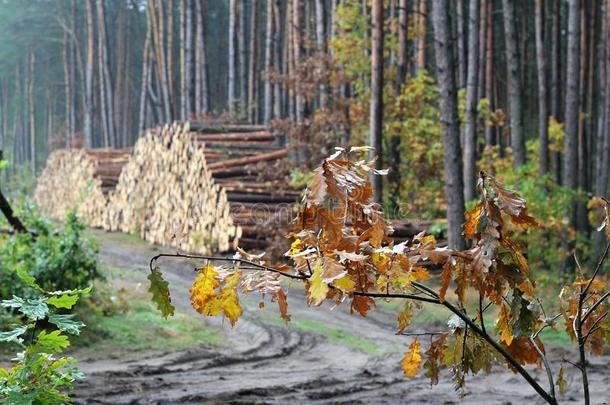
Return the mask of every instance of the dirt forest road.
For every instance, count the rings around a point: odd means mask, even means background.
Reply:
[[[245,312],[234,329],[220,319],[198,318],[207,325],[218,330],[224,342],[220,347],[203,345],[183,352],[172,351],[169,340],[167,353],[142,352],[133,360],[85,358],[80,365],[89,378],[76,386],[76,401],[80,404],[296,404],[305,403],[328,404],[395,404],[400,403],[423,404],[532,404],[543,403],[520,377],[498,366],[488,375],[468,376],[465,396],[461,401],[454,391],[448,370],[444,370],[438,385],[430,388],[429,380],[422,375],[406,381],[398,364],[412,338],[395,335],[395,314],[381,308],[366,318],[350,314],[348,306],[313,308],[306,307],[301,285],[295,284],[289,290],[289,309],[294,323],[305,322],[326,325],[332,331],[347,331],[363,342],[371,342],[370,346],[343,344],[341,339],[331,339],[323,331],[313,331],[280,322],[275,305],[269,305],[262,311],[258,309],[258,298],[244,299]],[[148,260],[157,252],[145,244],[127,244],[117,235],[95,232],[101,244],[101,257],[106,264],[144,273],[148,272]],[[191,311],[188,290],[192,282],[194,264],[164,261],[161,265],[171,289],[174,303],[183,311]],[[610,375],[607,357],[592,359],[591,371],[594,403],[599,404],[607,400]],[[571,386],[560,403],[579,403],[579,375],[571,369],[568,380]],[[538,369],[534,375],[546,387],[544,371]],[[562,353],[554,353],[553,358],[561,358]],[[559,368],[558,362],[552,365]]]

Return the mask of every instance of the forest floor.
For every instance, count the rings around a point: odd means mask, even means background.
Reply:
[[[289,286],[289,310],[293,320],[287,325],[280,318],[275,304],[268,304],[260,311],[257,297],[243,297],[244,314],[234,328],[220,318],[202,318],[190,306],[188,291],[193,280],[195,262],[160,262],[169,284],[180,322],[163,320],[160,315],[132,316],[123,322],[122,333],[131,337],[128,349],[105,344],[102,339],[89,347],[78,349],[75,354],[88,379],[76,385],[75,398],[78,404],[109,404],[242,403],[247,404],[328,403],[501,404],[530,404],[543,403],[521,377],[497,365],[490,374],[467,377],[463,400],[455,391],[448,370],[443,370],[439,384],[431,388],[428,378],[422,375],[408,380],[403,377],[399,362],[410,341],[410,337],[395,335],[396,306],[381,304],[365,318],[349,313],[349,306],[311,308],[306,305],[302,284],[294,283]],[[115,269],[107,274],[109,283],[133,302],[145,303],[148,298],[147,287],[148,261],[159,249],[126,235],[92,231],[100,243],[102,260],[106,268]],[[610,378],[609,355],[591,359],[590,372],[593,404],[608,402]],[[569,389],[560,399],[560,403],[579,403],[580,374],[573,367],[568,372]],[[439,330],[441,317],[433,313],[430,317],[419,316],[409,332]],[[558,370],[561,358],[575,359],[575,354],[559,347],[550,348],[553,369]],[[543,387],[547,385],[544,370],[533,370],[534,374]],[[163,328],[163,322],[172,322],[173,328]],[[148,339],[157,344],[143,344]]]

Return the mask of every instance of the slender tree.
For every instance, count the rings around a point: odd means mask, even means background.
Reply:
[[[477,93],[478,87],[479,57],[478,52],[479,48],[478,39],[479,41],[480,9],[478,0],[470,0],[469,4],[468,27],[468,41],[470,49],[468,54],[467,73],[466,114],[466,121],[464,135],[464,197],[467,202],[476,198],[475,186],[476,182],[476,146],[477,124],[477,111],[478,97]]]
[[[458,88],[462,88],[466,87],[467,74],[466,37],[467,33],[464,27],[464,18],[465,13],[464,8],[464,4],[465,0],[456,0],[456,8],[457,44],[458,66],[458,71],[457,78]]]
[[[538,115],[540,147],[540,165],[539,169],[541,174],[545,174],[549,170],[548,155],[548,119],[547,84],[547,77],[544,34],[544,0],[536,0],[535,9],[535,35],[538,84],[538,106],[539,108]]]
[[[510,125],[511,145],[513,152],[513,166],[518,167],[524,164],[526,160],[525,139],[523,125],[522,96],[522,85],[520,75],[520,62],[518,53],[514,14],[514,4],[513,0],[502,0],[504,24],[507,67],[507,87],[509,102],[509,119]]]
[[[439,83],[441,122],[442,126],[444,149],[445,192],[447,200],[448,240],[450,248],[462,249],[465,245],[461,232],[461,227],[465,220],[464,215],[465,208],[464,201],[459,129],[456,86],[453,70],[453,53],[450,28],[448,0],[438,0],[433,3],[432,12],[432,22],[433,26],[438,83]]]
[[[383,27],[384,23],[384,9],[383,0],[373,0],[371,13],[372,17],[371,67],[371,91],[370,114],[370,145],[375,149],[370,152],[372,157],[378,156],[375,164],[377,169],[383,168],[382,157],[382,131],[383,109],[383,87],[384,61],[383,57],[384,39]],[[374,198],[376,202],[381,203],[383,195],[382,192],[382,180],[380,176],[373,176],[372,178],[374,193]]]
[[[85,3],[86,29],[87,34],[86,57],[85,87],[84,108],[85,113],[84,120],[84,124],[85,146],[89,148],[93,146],[93,91],[94,57],[94,31],[95,25],[93,11],[93,0],[86,0]]]
[[[408,64],[409,57],[408,48],[408,0],[400,0],[398,8],[398,38],[399,50],[398,73],[396,82],[397,92],[399,92],[406,79],[409,67]]]
[[[273,117],[273,84],[271,79],[273,67],[274,41],[273,42],[274,31],[274,21],[273,10],[274,12],[273,2],[268,0],[267,3],[267,20],[266,27],[265,50],[265,71],[264,94],[264,122],[269,123]]]
[[[248,80],[249,87],[248,92],[248,110],[249,121],[255,124],[258,120],[258,101],[259,83],[258,60],[259,35],[258,34],[258,17],[259,13],[258,8],[258,0],[252,0],[251,6],[250,37],[249,79]]]
[[[580,0],[569,0],[568,25],[567,63],[566,84],[565,113],[564,167],[564,185],[575,190],[578,186],[578,130],[579,108],[579,81],[580,59]]]
[[[229,5],[229,26],[228,39],[229,43],[228,50],[228,98],[229,112],[233,117],[235,114],[235,83],[237,74],[236,69],[236,36],[237,14],[237,8],[238,4],[237,0],[230,0]]]
[[[196,85],[195,92],[195,112],[199,114],[205,114],[209,112],[208,89],[208,79],[207,44],[207,40],[205,32],[204,19],[204,7],[203,0],[194,0],[195,6],[196,35],[195,44],[195,81]],[[255,0],[253,2],[253,10],[255,7]]]
[[[99,85],[100,91],[100,102],[105,145],[114,147],[116,144],[114,102],[114,84],[111,76],[109,55],[108,50],[108,40],[106,26],[105,9],[104,0],[97,0],[97,16],[98,38]]]

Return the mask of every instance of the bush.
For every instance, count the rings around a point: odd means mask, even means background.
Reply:
[[[25,206],[17,210],[20,217],[28,229],[32,230],[34,234],[19,234],[13,235],[0,242],[0,299],[6,299],[15,295],[27,297],[31,291],[18,275],[28,274],[36,279],[37,283],[46,291],[67,290],[77,289],[91,284],[94,279],[101,278],[98,268],[98,248],[95,243],[83,235],[85,227],[78,219],[74,213],[68,214],[64,228],[59,228],[43,218],[30,206]]]

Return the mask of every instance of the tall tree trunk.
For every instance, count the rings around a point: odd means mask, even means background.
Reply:
[[[246,10],[246,2],[241,1],[239,5],[238,42],[239,77],[240,110],[240,114],[246,114],[246,104],[248,99],[247,66],[246,39],[246,23],[247,19]]]
[[[426,68],[426,55],[427,41],[428,19],[428,0],[419,0],[419,5],[418,18],[419,22],[418,26],[420,33],[417,41],[418,45],[417,49],[416,66],[416,72],[420,70]]]
[[[295,68],[298,70],[302,61],[303,47],[303,2],[300,0],[293,0],[293,6],[292,10],[293,14],[293,36],[294,43],[293,47]],[[295,95],[295,109],[297,122],[302,122],[305,115],[305,101],[304,97],[298,88]]]
[[[606,1],[606,8],[604,17],[606,25],[603,39],[606,45],[605,76],[605,84],[604,119],[598,142],[598,151],[597,156],[598,166],[596,172],[596,183],[595,192],[597,196],[608,197],[608,185],[610,174],[610,1]]]
[[[551,47],[551,84],[550,93],[551,109],[550,114],[559,121],[561,121],[560,95],[560,79],[561,75],[560,70],[560,35],[561,29],[560,25],[561,17],[561,0],[551,0],[552,14]]]
[[[520,62],[517,47],[517,43],[514,14],[514,5],[513,0],[502,0],[506,48],[508,98],[509,98],[511,145],[513,152],[513,166],[518,167],[522,165],[526,162],[526,158],[525,141],[523,125],[522,96],[522,85],[519,72],[520,66]]]
[[[258,121],[258,101],[259,83],[258,60],[258,13],[258,0],[252,0],[251,7],[250,36],[250,48],[249,71],[249,77],[248,82],[249,86],[248,93],[248,113],[249,121],[255,125]]]
[[[538,101],[539,109],[538,113],[540,148],[540,164],[539,168],[541,176],[549,171],[548,156],[548,115],[546,67],[546,61],[544,39],[544,0],[536,0],[535,9],[535,35],[537,62],[538,86]]]
[[[273,117],[273,85],[271,78],[273,68],[272,63],[273,48],[274,44],[273,37],[274,28],[273,5],[273,1],[267,0],[267,17],[265,47],[265,64],[264,99],[264,123],[266,124],[270,122]]]
[[[86,27],[87,35],[87,54],[86,61],[85,84],[84,111],[85,111],[84,124],[85,147],[90,148],[93,146],[93,91],[94,57],[94,45],[95,37],[94,30],[95,26],[93,10],[93,0],[86,0],[85,3]]]
[[[142,134],[147,129],[147,118],[149,105],[148,88],[150,79],[149,75],[151,72],[151,30],[150,21],[148,21],[146,35],[144,45],[141,79],[140,99],[140,103],[138,123],[138,135]]]
[[[110,146],[114,147],[116,145],[115,126],[113,82],[111,77],[109,56],[108,53],[108,43],[106,27],[104,0],[97,0],[98,46],[99,73],[100,91],[100,109],[102,116],[102,121],[104,129],[104,136],[106,140],[106,146]]]
[[[282,48],[283,41],[282,30],[282,6],[283,2],[280,0],[274,0],[274,8],[273,12],[274,16],[274,25],[276,28],[274,31],[274,45],[273,64],[277,73],[282,75],[284,72],[281,57],[283,51]],[[274,94],[273,99],[274,117],[282,117],[282,91],[280,81],[276,80],[274,83]]]
[[[206,114],[209,112],[208,91],[208,67],[206,51],[207,47],[207,38],[205,33],[204,18],[204,8],[202,2],[204,0],[195,0],[196,28],[195,69],[196,83],[196,93],[195,97],[196,113],[201,114]]]
[[[325,13],[325,0],[316,0],[316,37],[318,48],[320,53],[326,54],[326,31],[325,20],[326,22]],[[320,108],[325,108],[326,104],[326,87],[323,82],[319,87],[319,104]],[[324,65],[321,70],[325,70]],[[280,29],[277,26],[276,29]]]
[[[479,40],[479,61],[478,84],[477,96],[479,100],[485,97],[489,97],[485,92],[485,88],[486,82],[485,78],[486,60],[485,50],[486,46],[487,24],[487,15],[489,12],[490,5],[488,0],[480,0],[480,14],[479,19],[480,23]]]
[[[396,83],[396,88],[398,94],[402,86],[406,80],[408,69],[408,61],[409,57],[408,52],[408,0],[400,0],[398,14],[398,34],[399,50],[398,73]]]
[[[466,85],[467,68],[466,63],[467,63],[466,50],[466,35],[464,27],[464,0],[457,0],[456,3],[457,37],[458,70],[458,83],[457,81],[458,88],[464,88]],[[468,46],[472,46],[469,43]]]
[[[383,87],[384,61],[383,57],[384,39],[383,31],[384,21],[384,11],[383,0],[373,0],[372,5],[372,32],[371,55],[371,91],[370,114],[370,144],[374,149],[371,153],[373,158],[377,157],[375,163],[376,169],[382,169],[383,165],[382,152],[382,142],[383,136],[382,132],[383,108]],[[379,203],[382,203],[383,194],[382,191],[382,178],[378,175],[374,175],[372,179],[374,195],[374,200]]]
[[[468,56],[467,72],[466,117],[464,143],[464,197],[467,202],[476,198],[475,188],[476,182],[476,144],[477,110],[478,99],[477,92],[478,87],[479,57],[478,53],[479,47],[478,41],[479,39],[480,9],[478,0],[470,0],[469,4],[468,27],[468,42],[470,49]]]
[[[494,47],[493,14],[493,2],[489,1],[489,9],[487,13],[487,28],[485,50],[485,93],[490,103],[490,109],[492,112],[495,108],[494,79],[494,53],[493,55]],[[496,144],[495,129],[486,119],[485,124],[485,142],[486,146],[490,146]]]
[[[187,25],[187,0],[180,0],[179,6],[180,24],[180,32],[179,30],[180,38],[180,94],[180,119],[184,121],[188,120],[188,87],[189,83],[187,78],[189,70],[187,64],[187,41],[186,37]]]
[[[594,34],[594,20],[590,19],[589,11],[587,5],[589,2],[585,0],[579,0],[581,10],[580,13],[580,47],[579,88],[578,115],[577,128],[578,138],[577,155],[578,153],[577,179],[578,187],[584,191],[590,191],[589,185],[588,165],[587,158],[589,151],[589,146],[586,138],[588,135],[585,129],[585,124],[591,119],[591,115],[580,115],[590,113],[586,109],[586,101],[588,84],[589,62],[589,36]],[[586,204],[580,200],[577,202],[576,225],[577,230],[584,232],[588,232],[589,224]]]
[[[580,9],[579,0],[569,0],[567,60],[565,114],[564,170],[564,185],[574,190],[578,187],[578,130],[579,108],[579,85],[580,55]]]
[[[36,159],[37,155],[36,140],[36,115],[34,91],[35,79],[35,54],[32,50],[29,55],[28,68],[28,85],[27,94],[29,111],[28,109],[30,142],[30,163],[32,176],[36,176]]]
[[[229,26],[228,41],[229,39],[228,56],[229,60],[228,65],[228,102],[230,115],[235,116],[235,100],[236,60],[236,35],[237,13],[237,0],[230,0],[229,5]]]
[[[445,192],[447,200],[448,234],[449,248],[462,249],[466,246],[461,235],[462,231],[461,227],[465,220],[464,213],[465,208],[464,201],[458,115],[457,108],[457,97],[455,81],[453,70],[453,54],[450,29],[448,0],[438,0],[433,3],[432,12],[432,21],[434,30],[436,63],[439,86],[441,119],[444,143]]]
[[[168,122],[172,120],[173,114],[172,102],[173,98],[170,88],[170,76],[168,70],[168,57],[166,45],[165,30],[165,20],[164,1],[148,0],[148,15],[152,28],[152,41],[154,45],[155,53],[155,60],[157,77],[159,88],[161,110],[163,114],[162,121]]]

